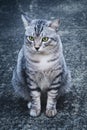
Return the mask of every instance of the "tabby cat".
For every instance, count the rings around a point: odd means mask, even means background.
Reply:
[[[63,54],[62,44],[59,36],[57,32],[57,31],[59,24],[59,20],[57,19],[58,20],[49,21],[40,19],[30,20],[28,16],[24,15],[22,15],[22,19],[24,24],[25,30],[24,43],[18,55],[17,65],[13,73],[12,83],[16,93],[28,101],[29,114],[34,117],[39,116],[41,112],[41,96],[42,92],[47,94],[46,114],[46,116],[50,117],[54,117],[57,113],[56,106],[58,97],[62,95],[69,90],[70,86],[70,73],[68,69],[67,68],[65,60]]]

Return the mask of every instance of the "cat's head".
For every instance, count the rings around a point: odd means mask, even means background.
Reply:
[[[28,49],[36,53],[42,53],[49,52],[55,48],[58,43],[58,36],[56,32],[57,29],[59,25],[59,21],[58,19],[51,21],[44,20],[40,19],[31,20],[27,17],[29,16],[23,15],[22,14],[22,19],[24,24],[25,30],[25,44],[30,48]]]

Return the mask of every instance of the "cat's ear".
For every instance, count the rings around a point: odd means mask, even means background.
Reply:
[[[60,20],[58,19],[54,19],[56,20],[51,21],[49,25],[49,27],[50,27],[56,30],[58,29],[60,22]]]
[[[28,27],[31,21],[27,15],[23,15],[23,13],[21,16],[25,29]]]

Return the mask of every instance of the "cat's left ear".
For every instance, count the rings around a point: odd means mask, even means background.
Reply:
[[[28,27],[31,21],[27,15],[23,15],[23,13],[21,16],[25,29]]]
[[[49,27],[50,27],[56,30],[58,29],[60,22],[60,20],[58,19],[54,19],[56,20],[51,21],[49,25]]]

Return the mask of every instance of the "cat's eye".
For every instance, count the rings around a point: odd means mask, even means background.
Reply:
[[[28,36],[28,40],[33,41],[34,41],[34,37],[32,36]]]
[[[43,37],[42,40],[42,42],[46,42],[50,39],[47,37]]]

